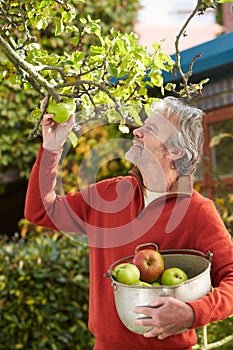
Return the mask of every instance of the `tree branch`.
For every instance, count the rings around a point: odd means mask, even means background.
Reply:
[[[188,87],[188,80],[191,75],[192,75],[192,71],[193,65],[195,60],[200,57],[201,54],[196,55],[193,59],[191,64],[190,65],[188,73],[184,73],[181,66],[180,53],[179,47],[181,36],[187,36],[186,33],[186,29],[192,19],[199,11],[203,11],[203,0],[197,0],[197,2],[196,6],[189,17],[187,19],[180,31],[176,37],[175,44],[175,49],[176,63],[174,67],[174,71],[176,69],[179,73],[181,77],[186,95],[187,95],[187,99],[190,100],[191,98],[190,93]]]
[[[118,103],[116,99],[106,87],[102,84],[94,81],[88,80],[81,80],[81,79],[74,82],[66,83],[57,85],[56,88],[59,89],[65,87],[78,86],[85,85],[94,86],[98,88],[100,90],[106,93],[110,99],[114,102],[116,106],[116,110],[121,116],[124,120],[124,116],[122,113],[120,109],[120,105]]]
[[[38,137],[39,135],[39,134],[38,130],[41,122],[46,111],[49,101],[50,96],[48,94],[46,101],[46,102],[41,112],[41,114],[38,119],[33,129],[29,135],[28,138],[29,141],[34,139]]]
[[[0,34],[0,46],[6,55],[9,59],[14,65],[16,69],[22,72],[23,70],[25,78],[30,82],[35,82],[34,83],[33,87],[34,86],[41,95],[44,95],[42,88],[43,88],[53,97],[56,102],[59,102],[61,98],[52,85],[45,80],[37,71],[34,67],[34,66],[30,64],[23,59],[21,57],[17,52],[12,49],[12,48]],[[29,81],[28,77],[30,77],[30,81]]]

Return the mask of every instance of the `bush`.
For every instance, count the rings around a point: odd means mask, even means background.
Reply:
[[[94,339],[87,327],[88,317],[89,279],[88,246],[83,243],[78,243],[58,234],[54,234],[49,237],[41,234],[33,239],[27,238],[27,240],[21,239],[17,242],[10,242],[3,244],[0,252],[0,349],[4,350],[25,349],[29,350],[64,349],[93,349]]]
[[[21,235],[26,238],[8,242],[3,242],[0,253],[0,350],[14,350],[18,349],[29,350],[69,350],[92,350],[94,345],[94,338],[87,328],[88,320],[89,274],[88,247],[82,239],[77,243],[58,233],[50,233],[38,225],[33,232],[31,227],[22,222]],[[208,341],[211,350],[216,343],[215,349],[219,348],[227,350],[232,348],[232,338],[223,346],[223,339],[226,340],[232,333],[233,317],[208,325]],[[198,343],[193,349],[203,349],[203,329],[197,329]],[[28,237],[28,228],[31,232]],[[3,239],[8,240],[7,235]]]

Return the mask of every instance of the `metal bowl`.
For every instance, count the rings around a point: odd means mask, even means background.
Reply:
[[[205,254],[196,250],[182,249],[184,250],[163,250],[159,251],[163,257],[165,265],[165,269],[171,267],[178,267],[184,270],[190,279],[174,286],[163,286],[165,285],[147,287],[145,286],[135,286],[123,284],[116,281],[113,277],[113,269],[119,264],[125,262],[132,262],[134,256],[130,256],[119,260],[113,263],[110,267],[106,275],[110,278],[114,294],[115,305],[119,316],[123,324],[131,331],[138,334],[143,334],[151,329],[151,327],[139,326],[134,324],[135,317],[142,317],[146,315],[136,315],[133,311],[136,306],[150,305],[158,296],[171,296],[183,302],[194,301],[208,294],[212,289],[211,285],[210,272],[212,254],[210,253]],[[145,244],[137,247],[135,253],[141,246],[145,246]],[[155,245],[151,243],[147,245]]]

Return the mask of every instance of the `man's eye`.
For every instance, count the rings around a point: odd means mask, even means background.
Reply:
[[[152,127],[148,125],[147,127],[146,125],[146,129],[145,127],[146,131],[151,131],[152,133],[153,129]]]

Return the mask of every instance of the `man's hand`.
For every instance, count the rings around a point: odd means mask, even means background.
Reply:
[[[176,299],[172,297],[158,297],[155,302],[151,304],[151,307],[144,306],[135,308],[134,312],[138,314],[143,314],[151,318],[137,319],[133,322],[136,324],[142,326],[149,326],[153,327],[150,331],[145,333],[144,337],[148,338],[157,336],[160,340],[164,339],[169,336],[191,327],[194,321],[194,313],[191,307],[187,304]]]
[[[71,115],[69,119],[65,122],[60,124],[55,122],[52,118],[54,114],[45,114],[42,121],[42,126],[43,144],[43,148],[49,150],[54,151],[58,150],[62,148],[69,134],[72,129],[75,122],[75,116]],[[45,106],[46,102],[46,97],[41,103],[41,109],[43,110]]]

